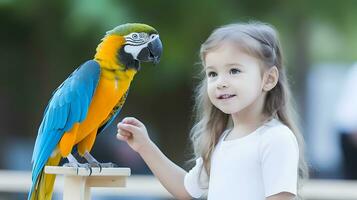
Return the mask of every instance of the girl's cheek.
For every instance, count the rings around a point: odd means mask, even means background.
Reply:
[[[208,98],[211,103],[214,104],[214,100],[211,98],[213,98],[211,94],[209,92],[208,97],[210,98]]]
[[[207,89],[209,90],[206,92],[208,92],[208,96],[210,101],[213,102],[215,98],[215,90],[211,87]]]
[[[213,84],[209,84],[208,83],[207,88],[208,95],[212,95],[210,94],[212,93],[214,88]]]
[[[213,78],[209,79],[208,79],[207,83],[207,87],[210,88],[214,87],[215,83],[215,79]]]

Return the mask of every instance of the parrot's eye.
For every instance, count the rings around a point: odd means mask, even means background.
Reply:
[[[128,35],[124,36],[126,40],[126,44],[135,45],[141,45],[148,41],[150,38],[148,34],[141,32],[139,33],[135,32],[133,33],[132,33]]]
[[[132,36],[133,39],[137,39],[139,37],[138,34],[134,33]]]

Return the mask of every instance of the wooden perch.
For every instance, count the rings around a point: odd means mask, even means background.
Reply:
[[[130,168],[102,168],[101,173],[99,168],[92,168],[92,173],[89,177],[89,170],[82,167],[78,168],[78,175],[77,172],[77,168],[73,167],[51,166],[45,166],[45,173],[48,174],[64,175],[64,183],[63,200],[90,200],[91,197],[90,190],[91,187],[126,187],[126,178],[131,174]]]

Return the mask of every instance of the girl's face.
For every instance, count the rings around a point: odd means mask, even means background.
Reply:
[[[225,42],[215,49],[207,53],[205,59],[205,69],[207,80],[207,85],[208,95],[212,104],[226,114],[232,114],[240,111],[250,105],[261,96],[263,84],[261,68],[257,59],[243,52],[233,44],[228,42]]]

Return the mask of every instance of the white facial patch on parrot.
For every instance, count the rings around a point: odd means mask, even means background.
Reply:
[[[142,49],[147,47],[149,43],[159,37],[160,36],[156,34],[152,34],[149,38],[148,34],[144,33],[132,33],[124,37],[127,45],[125,45],[124,50],[126,53],[130,53],[133,57],[133,58],[137,60],[137,57],[138,55]]]
[[[124,47],[124,51],[131,54],[133,57],[133,58],[137,60],[137,57],[140,52],[143,48],[147,47],[148,43],[146,43],[144,44],[139,46],[135,46],[127,45]]]

